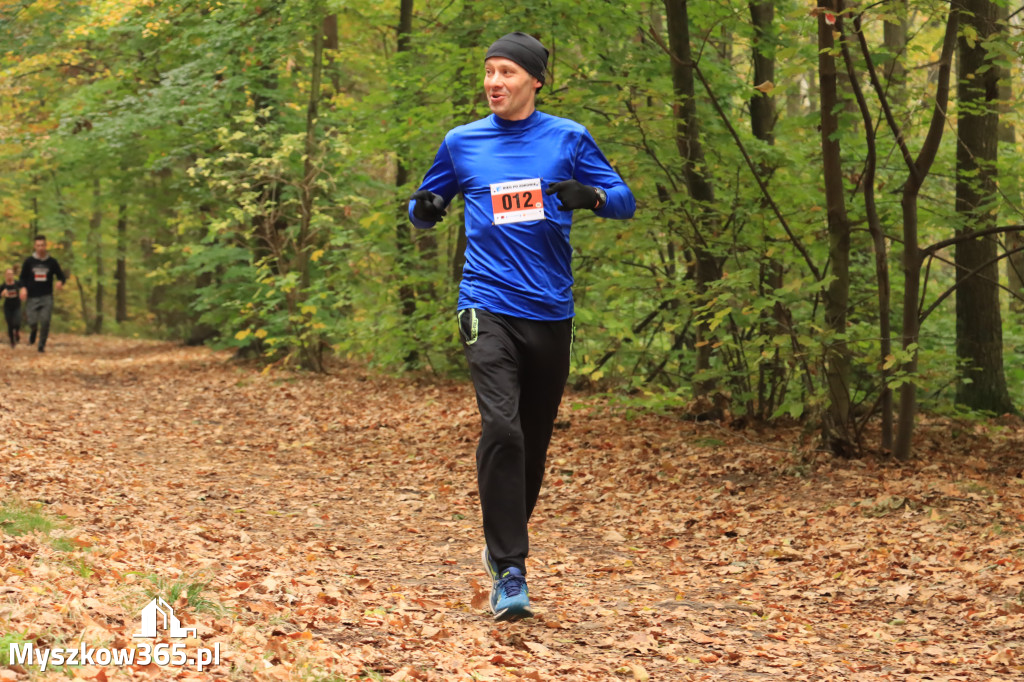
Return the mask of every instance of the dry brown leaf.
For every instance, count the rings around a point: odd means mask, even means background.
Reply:
[[[552,654],[551,650],[546,646],[538,642],[525,641],[524,644],[526,648],[536,655],[545,656],[551,656]]]
[[[642,665],[630,663],[628,666],[633,676],[633,679],[639,682],[647,682],[651,679],[650,675]]]
[[[923,456],[908,463],[832,460],[803,447],[799,428],[729,429],[654,415],[622,419],[597,398],[566,393],[565,408],[573,410],[570,434],[556,433],[550,457],[564,483],[557,495],[545,495],[531,531],[538,547],[529,560],[531,594],[550,616],[519,624],[494,624],[487,610],[489,587],[481,586],[479,514],[472,460],[479,425],[471,386],[385,379],[347,368],[325,377],[253,371],[210,351],[149,342],[60,336],[45,360],[14,352],[4,357],[5,379],[39,390],[6,392],[0,399],[0,462],[6,464],[5,490],[28,491],[55,514],[74,506],[73,526],[60,534],[90,543],[89,551],[55,551],[42,536],[0,537],[0,620],[25,635],[42,632],[68,642],[87,630],[130,646],[140,610],[157,577],[165,584],[206,584],[202,595],[227,609],[215,617],[175,602],[183,623],[200,629],[186,647],[222,645],[222,663],[215,671],[174,673],[181,679],[297,679],[300,670],[322,670],[326,678],[361,679],[368,671],[426,679],[574,679],[591,682],[620,678],[680,679],[680,668],[705,655],[753,676],[802,677],[812,670],[835,678],[900,666],[906,676],[938,664],[949,679],[975,679],[980,668],[1009,680],[1021,656],[1003,641],[1024,616],[1016,597],[1024,585],[1020,538],[991,532],[994,524],[1011,527],[1024,503],[1017,452],[1024,452],[1024,429],[1009,428],[998,447],[969,432],[953,439],[949,426],[929,415],[915,446]],[[112,678],[168,679],[168,670],[153,667],[101,673]],[[794,448],[809,462],[800,477],[789,476]],[[998,643],[979,651],[977,641]],[[537,668],[522,667],[532,654]]]

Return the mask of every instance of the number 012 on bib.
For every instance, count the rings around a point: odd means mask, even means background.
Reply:
[[[495,225],[541,220],[544,219],[543,195],[539,178],[530,179],[491,184],[491,190],[493,221]]]

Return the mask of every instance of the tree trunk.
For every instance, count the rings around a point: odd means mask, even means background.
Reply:
[[[95,177],[93,183],[93,208],[89,225],[89,235],[95,261],[95,314],[87,330],[91,334],[98,334],[102,333],[104,313],[103,307],[104,291],[104,275],[101,228],[102,222],[102,206],[101,183],[99,177]]]
[[[890,0],[888,6],[895,18],[884,23],[883,36],[884,45],[889,55],[883,65],[888,87],[887,91],[892,105],[901,106],[906,103],[906,56],[905,52],[906,48],[908,27],[908,7],[907,0]]]
[[[774,3],[761,1],[748,3],[755,35],[752,48],[753,83],[755,87],[767,82],[773,82],[775,78],[775,59]],[[774,143],[774,127],[776,116],[774,97],[770,93],[757,91],[750,99],[751,125],[754,136],[770,145]],[[762,168],[766,171],[771,169]]]
[[[846,332],[850,282],[850,224],[845,205],[843,169],[840,145],[837,138],[838,126],[837,106],[839,102],[838,85],[839,80],[833,51],[834,47],[833,28],[826,19],[826,12],[838,17],[843,9],[842,0],[823,0],[818,4],[824,11],[818,16],[818,50],[822,161],[826,201],[830,264],[833,276],[825,293],[825,325],[833,333],[833,342],[826,350],[824,371],[828,388],[828,409],[823,426],[823,436],[827,445],[835,454],[851,454],[853,447],[850,426],[850,356],[846,341]]]
[[[467,240],[464,223],[460,223],[456,232],[456,238],[452,260],[452,266],[451,277],[453,282],[460,282],[463,270],[465,263],[465,253],[467,245]]]
[[[1006,260],[1006,271],[1009,290],[1017,295],[1009,298],[1009,309],[1017,315],[1024,313],[1024,250],[1024,234],[1017,232],[1011,232],[1006,235],[1006,250],[1011,253]],[[1018,105],[1013,99],[1012,79],[1004,72],[1000,79],[999,109],[1000,113],[999,132],[999,141],[1010,154],[1010,158],[1015,158],[1016,132],[1011,116],[1014,109]],[[1017,170],[1017,164],[1012,164],[1010,176],[1003,184],[1011,202],[1021,206],[1024,193],[1021,183],[1021,175]],[[997,9],[1000,24],[1005,26],[1009,20],[1009,10],[1007,5],[999,5]]]
[[[403,316],[412,317],[416,310],[415,289],[409,282],[409,272],[412,267],[411,259],[413,244],[412,231],[407,212],[408,202],[399,200],[397,209],[395,239],[400,271],[398,276],[403,281],[399,288],[399,295]],[[397,44],[396,50],[398,57],[409,51],[412,26],[413,0],[401,0],[400,5]],[[406,148],[403,144],[398,150],[396,167],[395,184],[401,196],[405,196],[405,188],[409,181],[409,173],[405,162]]]
[[[317,137],[317,127],[321,89],[325,35],[321,3],[313,3],[314,19],[312,23],[313,40],[310,70],[310,89],[307,109],[303,175],[300,198],[300,228],[296,242],[292,269],[300,273],[300,287],[293,292],[296,297],[305,297],[311,281],[310,266],[310,255],[314,245],[314,239],[312,223],[317,193],[316,179],[319,174],[319,153]],[[303,363],[308,370],[323,371],[323,354],[320,334],[307,328],[300,341],[303,353]],[[293,308],[301,311],[298,299]]]
[[[128,320],[127,305],[127,274],[126,261],[127,239],[127,204],[121,203],[118,209],[117,232],[116,290],[116,307],[115,320],[120,324]]]
[[[992,60],[985,46],[988,39],[998,32],[996,3],[989,0],[958,0],[956,4],[964,22],[977,33],[969,42],[963,34],[958,40],[958,95],[959,103],[956,190],[956,207],[962,231],[976,231],[996,226],[998,125],[999,78],[1001,70]],[[998,242],[994,235],[957,243],[954,251],[957,270],[956,309],[957,358],[966,364],[964,380],[958,385],[957,401],[971,408],[1000,414],[1015,411],[1007,389],[1003,365],[1003,345],[997,262]]]
[[[775,52],[774,3],[759,1],[749,3],[749,9],[754,30],[754,41],[752,46],[753,86],[757,87],[767,83],[773,83],[775,78]],[[776,349],[771,359],[759,365],[756,414],[762,419],[770,418],[782,393],[786,378],[785,366],[780,357],[780,351]],[[776,119],[775,97],[768,91],[754,91],[750,101],[751,130],[755,137],[768,145],[774,145],[774,126]],[[765,255],[761,268],[760,281],[763,296],[782,288],[784,271],[780,261]],[[772,338],[786,333],[786,313],[781,303],[777,302],[771,311],[766,311],[760,324],[765,335]],[[765,163],[760,163],[758,171],[767,181],[774,169]],[[763,236],[767,244],[775,240],[767,233]],[[762,197],[761,206],[766,209],[768,202]]]
[[[919,245],[918,222],[918,196],[938,150],[946,123],[951,67],[959,18],[951,3],[939,65],[933,114],[925,140],[916,159],[911,158],[902,132],[889,109],[884,112],[910,171],[901,196],[901,208],[903,220],[903,264],[904,282],[902,328],[902,350],[909,357],[899,367],[909,378],[899,388],[899,415],[893,453],[898,459],[908,459],[911,454],[917,407],[915,375],[918,367],[918,343],[920,327],[919,313],[922,254]],[[873,78],[873,85],[881,98],[887,103],[881,84]],[[866,49],[863,39],[860,44]]]
[[[721,277],[719,263],[707,246],[718,230],[718,222],[711,207],[714,201],[714,190],[709,178],[704,175],[707,167],[700,137],[700,130],[696,107],[694,80],[694,66],[690,40],[687,0],[665,0],[669,47],[677,59],[671,60],[673,88],[676,99],[674,110],[676,121],[676,144],[682,160],[682,169],[689,195],[700,208],[694,222],[695,283],[698,296],[703,298],[707,292],[708,285]],[[702,320],[696,327],[696,371],[699,377],[694,383],[696,397],[707,400],[718,383],[706,375],[711,367],[712,348],[708,321]],[[717,414],[719,407],[715,405],[711,411]]]
[[[339,48],[338,17],[336,13],[330,13],[323,20],[324,48],[326,56],[326,69],[329,75],[333,90],[332,94],[337,95],[341,89],[340,75],[335,62],[335,56]]]
[[[864,209],[873,245],[877,283],[879,339],[879,357],[880,391],[878,403],[881,414],[881,444],[883,452],[891,452],[893,447],[894,409],[890,379],[892,372],[889,360],[892,353],[891,306],[891,290],[887,243],[876,201],[877,142],[876,129],[868,102],[860,85],[860,79],[856,71],[856,64],[849,47],[849,42],[844,40],[841,47],[851,86],[863,120],[866,154],[861,184],[864,200]],[[860,15],[854,15],[853,22],[858,38],[862,37]]]

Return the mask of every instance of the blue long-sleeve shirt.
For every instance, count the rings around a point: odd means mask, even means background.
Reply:
[[[572,178],[583,184],[604,189],[608,201],[595,213],[601,217],[623,219],[633,216],[636,199],[606,159],[585,127],[572,121],[536,111],[523,121],[508,121],[492,115],[448,132],[420,188],[441,195],[446,205],[460,192],[464,198],[467,243],[458,309],[474,308],[535,320],[563,320],[573,317],[570,231],[573,211],[559,211],[557,196],[542,194],[550,184]],[[434,226],[413,216],[414,201],[409,203],[409,220],[420,229]]]

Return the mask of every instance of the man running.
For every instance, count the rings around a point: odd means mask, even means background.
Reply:
[[[29,344],[35,343],[38,337],[38,352],[44,352],[49,330],[54,302],[53,295],[55,278],[57,290],[62,290],[65,280],[65,276],[57,260],[48,254],[46,236],[36,235],[34,242],[34,253],[26,259],[22,267],[20,278],[22,285],[19,298],[26,303],[26,320],[31,329]]]
[[[501,37],[490,46],[484,60],[484,89],[492,115],[449,131],[409,208],[410,221],[418,228],[430,228],[446,214],[446,207],[456,194],[464,195],[467,244],[458,305],[458,327],[476,393],[483,428],[476,456],[485,541],[483,563],[492,580],[490,603],[496,621],[513,620],[532,616],[525,576],[529,548],[528,523],[539,496],[552,429],[568,375],[573,313],[570,231],[574,210],[587,210],[605,218],[627,219],[635,212],[635,198],[582,125],[535,110],[536,97],[545,80],[548,51],[537,39],[518,31]]]

